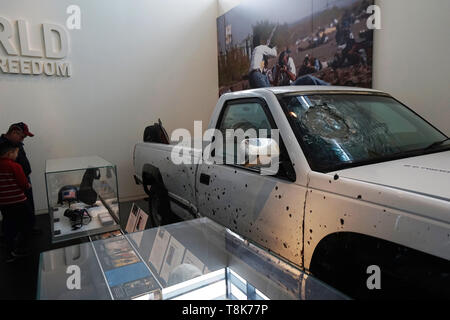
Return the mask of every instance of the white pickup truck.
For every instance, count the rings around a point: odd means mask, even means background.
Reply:
[[[135,179],[150,194],[150,211],[156,224],[171,223],[175,215],[185,218],[206,216],[225,226],[250,241],[271,251],[352,297],[363,298],[450,297],[450,144],[448,137],[407,107],[386,93],[366,89],[335,87],[298,87],[294,86],[251,90],[221,95],[208,126],[223,132],[229,129],[278,129],[278,171],[271,175],[264,174],[264,165],[248,165],[242,162],[221,164],[200,161],[211,148],[198,147],[189,149],[196,161],[176,165],[172,160],[176,143],[145,142],[136,144],[134,152]],[[238,149],[245,142],[226,135],[224,146],[234,143]],[[263,144],[272,138],[259,138]],[[377,267],[382,273],[377,279]]]

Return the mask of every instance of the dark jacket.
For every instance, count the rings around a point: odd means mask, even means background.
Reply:
[[[30,163],[25,152],[23,143],[19,143],[19,151],[18,156],[16,160],[16,162],[20,164],[26,176],[28,177],[31,173],[32,172]],[[4,134],[0,136],[0,143],[4,142],[8,140]]]

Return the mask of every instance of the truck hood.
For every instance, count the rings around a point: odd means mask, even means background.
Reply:
[[[446,201],[450,201],[450,151],[443,152],[426,155],[381,163],[343,170],[339,172],[339,176],[347,178],[402,190],[409,192],[427,196]]]

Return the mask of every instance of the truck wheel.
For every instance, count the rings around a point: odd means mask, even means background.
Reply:
[[[309,269],[314,276],[352,298],[365,300],[382,299],[433,299],[450,295],[450,277],[448,277],[449,264],[447,260],[426,254],[422,252],[380,239],[376,239],[365,235],[348,233],[330,235],[320,242],[315,252]],[[367,271],[369,266],[378,266],[381,273],[379,278],[381,286],[380,290],[368,288],[367,281],[372,274]]]
[[[171,212],[168,198],[164,191],[159,188],[155,186],[152,186],[150,194],[149,203],[149,208],[150,214],[152,221],[154,227],[160,226],[172,223],[176,220],[172,212]]]

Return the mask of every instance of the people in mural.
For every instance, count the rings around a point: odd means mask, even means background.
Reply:
[[[268,63],[269,58],[277,57],[277,48],[271,48],[262,41],[256,40],[254,41],[259,44],[253,49],[248,76],[249,80],[250,88],[255,88],[270,87],[271,85],[267,76],[267,72],[266,70]]]
[[[297,73],[295,64],[293,58],[290,56],[291,52],[288,48],[279,54],[278,63],[272,68],[272,79],[271,84],[274,86],[284,86],[289,85],[296,80]]]
[[[261,18],[245,19],[236,23],[236,17],[243,18],[243,11],[239,13],[239,6],[218,19],[218,25],[226,25],[228,20],[234,23],[233,30],[239,30],[241,35],[245,33],[234,26],[238,25],[253,31],[248,36],[239,41],[237,36],[233,36],[233,42],[225,47],[221,46],[221,35],[219,27],[219,77],[220,93],[256,88],[275,86],[298,85],[340,85],[365,87],[370,88],[372,84],[372,64],[373,30],[367,30],[367,7],[373,4],[373,0],[335,0],[333,6],[326,6],[314,12],[314,18],[307,16],[296,21],[288,21],[284,24],[270,21],[271,13],[262,14]],[[263,38],[272,39],[268,42],[258,40]],[[295,10],[286,6],[280,6],[288,10]],[[262,10],[256,10],[259,15]],[[301,4],[294,7],[301,8]],[[278,53],[277,47],[281,49]]]

